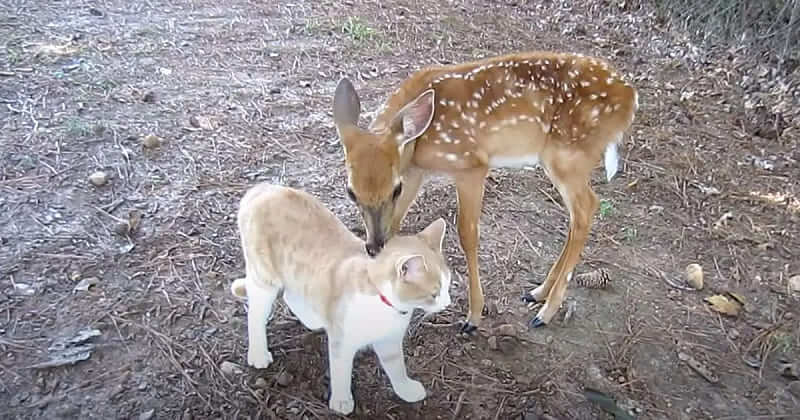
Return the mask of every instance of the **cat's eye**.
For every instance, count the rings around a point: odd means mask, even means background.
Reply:
[[[394,189],[392,195],[392,200],[397,200],[397,199],[400,195],[402,192],[402,183],[399,183]]]
[[[438,292],[433,294],[432,293],[431,298],[432,300],[436,300],[438,298],[439,294]]]
[[[357,201],[356,198],[355,194],[351,188],[349,186],[346,191],[347,193],[348,198],[352,201],[355,202]]]

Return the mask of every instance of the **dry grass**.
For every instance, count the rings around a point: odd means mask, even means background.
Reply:
[[[315,2],[233,1],[222,5],[201,0],[173,2],[65,1],[48,3],[19,0],[0,6],[0,128],[0,348],[1,352],[0,416],[14,418],[132,417],[155,409],[155,418],[330,418],[325,401],[327,358],[324,334],[307,332],[279,305],[269,329],[276,361],[265,373],[246,368],[231,376],[219,368],[223,361],[245,364],[245,308],[229,296],[228,285],[243,269],[233,215],[242,192],[255,182],[269,181],[306,189],[324,200],[355,232],[361,228],[356,213],[344,195],[342,158],[330,117],[331,93],[343,73],[355,80],[366,111],[372,111],[400,79],[416,68],[523,49],[561,49],[611,58],[640,89],[642,107],[625,146],[623,172],[610,184],[597,182],[597,193],[612,205],[598,217],[580,271],[605,270],[613,277],[608,289],[571,288],[572,316],[531,332],[523,326],[533,314],[518,298],[544,277],[566,235],[566,216],[551,185],[539,171],[495,171],[488,180],[479,255],[490,314],[475,339],[455,336],[466,309],[465,264],[454,229],[454,191],[441,180],[429,184],[412,210],[404,229],[417,230],[438,216],[449,222],[446,250],[457,273],[453,308],[427,320],[416,319],[406,341],[410,373],[425,383],[430,395],[424,403],[404,404],[394,396],[373,355],[366,353],[355,360],[356,418],[514,418],[524,414],[576,419],[602,418],[603,413],[585,400],[581,389],[593,381],[642,418],[783,418],[800,407],[798,390],[774,368],[777,358],[799,358],[797,297],[787,290],[786,279],[797,272],[798,226],[796,168],[798,159],[797,79],[790,75],[744,83],[764,65],[745,55],[717,56],[659,24],[647,10],[625,10],[595,0],[576,6],[569,2]],[[44,372],[25,368],[46,359],[51,340],[90,325],[104,333],[89,361]],[[744,295],[749,305],[737,319],[722,318],[703,305],[702,298],[727,289]],[[681,287],[683,268],[692,261],[704,265],[707,289],[696,293]],[[688,351],[718,374],[722,386],[713,386],[678,359],[677,351]],[[108,184],[95,188],[86,178],[99,169],[111,175]],[[143,148],[140,139],[150,133],[166,140],[159,148]],[[88,292],[73,292],[74,285],[88,276],[99,280]],[[511,324],[517,337],[498,337],[495,326]],[[12,285],[30,285],[33,295],[19,294]],[[130,233],[118,226],[140,216]],[[285,387],[276,380],[283,371],[292,376]],[[727,211],[733,217],[714,227]],[[499,349],[488,348],[494,335]]]

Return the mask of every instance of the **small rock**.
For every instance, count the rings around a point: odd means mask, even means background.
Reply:
[[[496,303],[493,301],[489,301],[491,302],[486,303],[486,308],[487,314],[491,315],[498,314],[498,309]]]
[[[93,7],[90,7],[89,9],[89,13],[94,16],[102,16],[104,15],[103,11]]]
[[[123,221],[119,221],[115,223],[114,224],[113,229],[115,233],[116,233],[121,236],[125,236],[129,234],[130,232],[130,226],[128,222]]]
[[[552,335],[548,335],[545,340],[546,344],[552,344],[553,340],[554,340]]]
[[[192,127],[199,128],[205,130],[213,130],[214,127],[211,119],[205,116],[190,116],[189,122]]]
[[[800,381],[791,381],[789,384],[788,388],[791,393],[798,398],[800,398]]]
[[[150,410],[143,412],[138,416],[139,420],[150,420],[154,415],[154,409],[150,409]]]
[[[144,391],[148,388],[148,384],[145,382],[141,382],[137,387],[138,390],[140,391]]]
[[[142,100],[143,102],[148,103],[155,103],[157,100],[155,92],[151,91],[148,91],[143,95]]]
[[[495,328],[495,334],[499,336],[506,336],[517,337],[517,333],[515,327],[511,324],[503,324]]]
[[[697,290],[702,290],[704,285],[703,273],[703,269],[699,264],[693,263],[694,264],[689,264],[686,268],[687,284],[693,288]]]
[[[110,399],[115,399],[126,390],[125,386],[121,384],[118,384],[110,391],[109,396]]]
[[[800,275],[794,275],[788,279],[788,282],[789,290],[794,293],[795,292],[800,292]]]
[[[488,339],[488,344],[490,349],[493,350],[498,350],[498,346],[497,337],[495,336],[490,336]]]
[[[262,378],[258,378],[255,382],[255,386],[256,388],[260,388],[262,389],[267,388],[268,385],[266,380]]]
[[[731,328],[728,332],[728,337],[732,340],[736,340],[739,336],[740,335],[738,331],[738,330]]]
[[[270,89],[269,93],[272,94],[279,94],[281,93],[281,89],[277,87],[274,87]]]
[[[35,294],[36,291],[35,288],[28,284],[24,283],[15,283],[14,286],[14,294],[19,295],[25,296],[29,296]]]
[[[617,379],[618,383],[623,384],[626,382],[626,378],[623,376],[619,376]]]
[[[291,374],[284,370],[277,376],[276,381],[279,386],[283,387],[287,387],[291,382],[293,378]]]
[[[152,149],[160,146],[162,142],[162,141],[159,137],[152,134],[149,134],[145,136],[141,140],[143,147],[150,149]]]
[[[108,176],[105,172],[101,171],[96,171],[89,176],[89,180],[93,185],[97,186],[101,186],[106,184],[108,180]]]
[[[240,374],[243,372],[242,367],[237,364],[229,361],[225,361],[221,363],[220,368],[223,373],[227,375],[236,374]]]
[[[96,285],[100,280],[96,277],[89,277],[82,280],[73,288],[73,292],[84,292],[88,291],[91,287]]]
[[[515,381],[519,384],[525,386],[530,385],[532,381],[532,378],[526,373],[520,373],[515,376]]]
[[[790,380],[795,381],[800,379],[800,371],[795,363],[789,363],[785,361],[780,361],[779,368],[782,376]]]
[[[492,360],[488,359],[483,359],[481,362],[482,365],[486,367],[491,367],[493,364]]]

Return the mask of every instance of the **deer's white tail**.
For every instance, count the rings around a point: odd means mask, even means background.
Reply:
[[[233,295],[239,298],[246,298],[247,296],[246,283],[245,285],[246,278],[241,278],[234,281],[231,286],[231,291]]]
[[[622,139],[622,132],[614,140],[606,146],[604,154],[604,165],[606,174],[607,182],[609,182],[615,175],[618,171],[619,165],[618,146]]]

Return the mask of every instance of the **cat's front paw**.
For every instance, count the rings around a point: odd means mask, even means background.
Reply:
[[[353,412],[354,408],[354,401],[351,395],[349,398],[342,399],[338,399],[331,398],[329,401],[329,408],[334,411],[344,415],[348,415]]]
[[[270,351],[266,350],[267,351],[256,348],[254,348],[248,351],[248,365],[249,365],[257,369],[266,369],[273,361],[273,357]]]
[[[419,381],[408,379],[408,380],[396,387],[395,388],[395,393],[403,400],[410,403],[423,400],[426,396],[426,391],[423,385]]]

